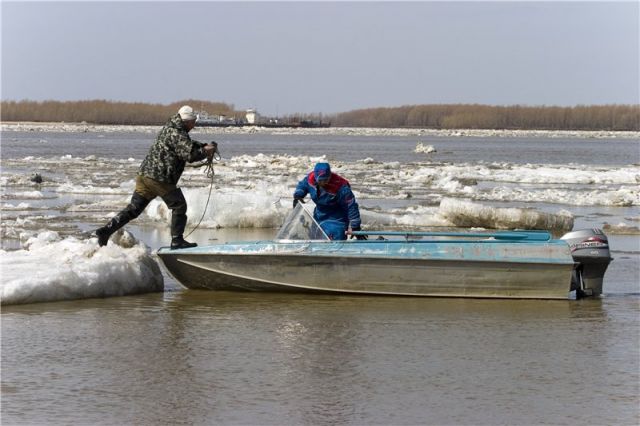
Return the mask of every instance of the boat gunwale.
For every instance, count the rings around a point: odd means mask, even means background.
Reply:
[[[409,261],[465,262],[470,263],[502,263],[514,265],[520,264],[561,265],[571,265],[574,267],[578,264],[569,253],[567,258],[545,258],[528,260],[521,258],[512,261],[508,258],[500,259],[463,258],[445,257],[412,257],[402,256],[386,253],[366,253],[340,252],[341,257],[348,259],[370,259],[379,261],[381,259]],[[204,246],[195,248],[180,250],[174,250],[164,247],[160,248],[156,253],[159,257],[166,256],[178,256],[182,255],[197,256],[233,256],[238,257],[251,256],[262,257],[267,256],[282,257],[286,256],[295,257],[336,258],[338,250],[326,251],[307,251],[308,246],[296,251],[279,252],[273,251],[236,252],[224,251],[205,252],[204,249],[216,246]],[[227,246],[226,243],[219,246]]]
[[[544,240],[525,240],[486,239],[470,240],[454,240],[450,239],[442,240],[415,240],[411,239],[405,240],[396,239],[374,240],[299,240],[281,239],[277,240],[234,241],[208,245],[185,249],[179,249],[178,252],[197,251],[208,247],[225,246],[230,246],[270,244],[292,245],[295,244],[303,245],[316,244],[346,245],[355,244],[396,244],[400,243],[405,244],[449,244],[453,243],[460,244],[495,244],[542,245],[563,245],[570,246],[563,240],[558,239]],[[167,251],[176,251],[167,246],[157,249]]]

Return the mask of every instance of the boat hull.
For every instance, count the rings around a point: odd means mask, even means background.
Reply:
[[[218,290],[361,293],[372,294],[448,297],[567,299],[574,264],[566,244],[541,243],[537,244],[440,244],[422,245],[413,243],[410,247],[365,243],[330,243],[302,244],[222,245],[212,248],[177,250],[160,249],[158,255],[174,278],[188,288]]]

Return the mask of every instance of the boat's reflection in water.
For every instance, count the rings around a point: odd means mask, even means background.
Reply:
[[[427,412],[432,423],[491,423],[491,418],[517,424],[522,413],[512,408],[528,404],[535,395],[536,405],[527,405],[527,419],[533,423],[568,423],[575,418],[605,424],[609,414],[599,409],[601,398],[613,399],[621,420],[633,414],[634,406],[629,364],[637,361],[638,338],[634,331],[633,305],[638,298],[620,297],[577,300],[511,300],[206,291],[184,289],[146,295],[3,307],[3,346],[19,355],[35,340],[41,344],[37,362],[30,362],[29,377],[42,377],[11,394],[11,383],[21,383],[21,372],[3,352],[3,384],[10,391],[3,394],[3,402],[10,407],[14,398],[50,398],[51,386],[73,380],[84,393],[57,412],[67,420],[103,421],[110,415],[119,421],[144,424],[175,423],[267,424],[279,417],[293,424],[359,424],[370,418],[392,425],[400,412],[403,423],[423,424]],[[125,412],[104,413],[104,394],[134,402]],[[76,324],[62,336],[53,332],[60,323]],[[45,416],[46,407],[33,406],[31,416]]]

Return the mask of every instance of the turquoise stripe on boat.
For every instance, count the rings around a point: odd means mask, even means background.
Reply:
[[[383,236],[403,237],[409,239],[412,237],[446,237],[469,238],[492,238],[500,240],[516,240],[539,241],[549,241],[552,235],[546,231],[510,231],[486,233],[470,233],[448,232],[413,232],[391,231],[354,231],[352,235]]]

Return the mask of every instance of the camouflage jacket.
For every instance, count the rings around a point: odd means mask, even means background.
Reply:
[[[191,140],[180,116],[177,114],[172,116],[159,133],[156,140],[150,149],[147,155],[140,166],[138,174],[148,177],[157,181],[172,184],[176,184],[184,170],[186,162],[192,162],[202,160],[207,157],[204,148],[205,144]]]

